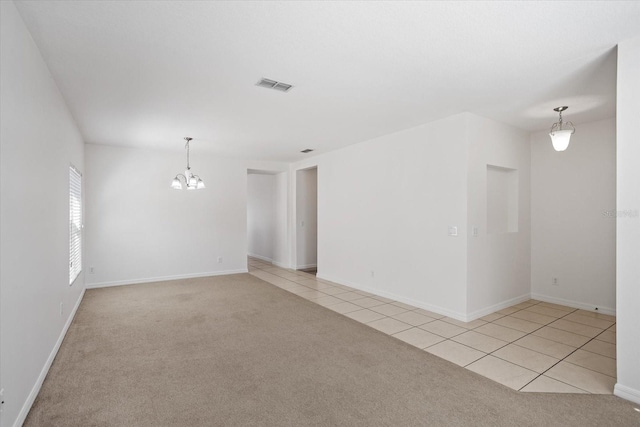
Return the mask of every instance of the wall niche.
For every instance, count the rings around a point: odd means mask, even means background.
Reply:
[[[518,204],[519,200],[518,183],[518,170],[492,165],[487,165],[487,234],[494,234],[518,232]]]

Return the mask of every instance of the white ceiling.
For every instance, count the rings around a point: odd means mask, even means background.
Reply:
[[[529,130],[547,129],[556,118],[552,107],[570,105],[564,117],[577,123],[615,116],[615,46],[619,41],[640,35],[640,1],[538,2],[330,2],[33,1],[15,2],[41,51],[88,143],[183,150],[183,136],[193,136],[192,149],[265,160],[295,161],[306,156],[298,151],[309,147],[324,152],[465,111],[469,111]],[[254,86],[262,76],[296,86],[286,94]]]

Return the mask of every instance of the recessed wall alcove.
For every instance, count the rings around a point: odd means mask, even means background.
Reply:
[[[492,165],[487,165],[487,234],[493,234],[518,232],[518,201],[519,197],[518,188],[518,170]]]

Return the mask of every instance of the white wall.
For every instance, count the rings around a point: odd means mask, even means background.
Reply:
[[[248,254],[271,262],[273,259],[274,245],[274,241],[276,233],[276,198],[276,179],[275,175],[254,173],[249,172],[247,179],[247,217],[248,249]]]
[[[467,320],[530,297],[530,236],[529,195],[530,157],[528,133],[469,113],[464,113],[312,158],[293,165],[293,171],[318,166],[318,245],[319,277],[384,295],[463,320]],[[487,164],[518,169],[518,188],[519,232],[493,235],[486,234],[487,188]],[[448,226],[458,226],[458,237],[448,237]],[[471,230],[474,225],[479,229],[479,237],[472,237]]]
[[[82,273],[70,287],[69,280],[69,164],[74,165],[83,172],[83,142],[78,129],[45,63],[12,2],[1,2],[0,62],[1,66],[0,127],[0,234],[0,387],[5,389],[3,411],[0,415],[0,424],[4,426],[20,425],[26,416],[71,319],[71,315],[84,290],[84,278]],[[60,312],[60,303],[64,304],[62,316]]]
[[[296,171],[296,235],[297,239],[296,244],[296,268],[301,269],[315,267],[317,266],[317,188],[317,168],[301,170]]]
[[[184,169],[185,151],[166,151],[124,148],[90,144],[86,146],[86,242],[86,268],[94,267],[94,273],[86,276],[87,286],[130,283],[246,271],[247,239],[246,205],[247,185],[247,168],[259,169],[262,165],[229,158],[222,158],[199,152],[195,139],[191,151],[191,167],[205,182],[207,189],[194,191],[169,189],[169,185],[173,177]]]
[[[595,122],[578,124],[567,151],[555,152],[546,131],[531,134],[532,194],[532,255],[531,283],[533,296],[540,299],[592,310],[598,307],[600,312],[615,314],[615,295],[616,231],[615,216],[608,216],[607,212],[614,212],[616,203],[616,129],[615,118]],[[552,285],[552,277],[558,277],[558,286]]]
[[[466,114],[450,117],[311,158],[292,166],[293,170],[318,165],[318,260],[320,277],[395,298],[422,307],[463,318],[466,311],[466,240],[463,236],[466,231],[467,190],[466,169],[467,144],[464,132],[450,132],[459,128]],[[447,237],[448,225],[458,225],[461,237]],[[291,192],[295,196],[295,184]]]
[[[617,262],[616,266],[617,280],[617,381],[615,388],[615,394],[640,404],[640,334],[637,329],[640,324],[640,218],[638,214],[640,209],[640,134],[640,68],[640,37],[618,44],[617,131],[617,209],[619,215],[617,221]]]
[[[466,236],[468,244],[467,275],[468,298],[467,305],[467,315],[471,318],[476,318],[530,297],[530,161],[529,134],[516,128],[474,115],[468,114],[466,119],[469,142],[468,167],[468,232]],[[488,202],[496,202],[496,196],[488,193],[488,180],[487,165],[511,169],[518,172],[508,172],[513,176],[502,189],[506,193],[510,181],[518,186],[512,192],[517,194],[517,206],[508,207],[506,194],[500,195],[505,213],[503,232],[495,233],[488,232],[491,227],[487,215],[491,208]],[[510,210],[517,213],[517,227],[517,232],[506,232],[508,221],[506,213]],[[473,237],[473,227],[477,227],[478,235]]]

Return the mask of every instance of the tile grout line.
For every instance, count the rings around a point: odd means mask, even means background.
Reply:
[[[599,334],[595,337],[591,338],[590,340],[585,343],[582,347],[577,348],[569,354],[545,371],[544,370],[543,374],[547,372],[555,366],[579,350],[585,345],[592,341],[596,340],[597,336],[598,336],[601,334]],[[581,368],[584,369],[612,378],[616,379],[617,381],[617,377],[612,377],[608,375],[602,373],[589,368],[587,368],[567,361],[565,362]],[[582,350],[587,352],[589,351],[587,350]],[[605,357],[607,356],[604,356],[600,355],[600,356]],[[591,354],[595,354],[597,353],[593,353]],[[615,360],[617,359],[612,359]]]
[[[551,327],[550,324],[571,314],[577,311],[577,309],[569,312],[565,315],[547,324],[543,324],[538,328],[528,333],[514,341],[508,342],[504,345],[499,348],[492,351],[481,358],[464,366],[466,370],[466,367],[490,355],[506,362],[514,364],[514,365],[538,374],[531,380],[518,389],[519,392],[525,387],[537,379],[549,370],[554,366],[558,364],[579,349],[578,347],[572,352],[563,358],[559,360],[546,370],[541,373],[539,373],[519,364],[502,358],[494,354],[496,352],[512,344],[517,346],[534,352],[542,355],[549,356],[542,353],[538,352],[534,350],[519,346],[516,342],[522,339],[547,326]],[[516,313],[527,310],[529,308],[540,304],[540,301],[525,308],[521,309],[495,320],[499,320],[505,317],[509,317]],[[498,324],[495,325],[500,326],[521,332],[525,332],[519,330]],[[496,339],[498,339],[485,334],[481,332],[477,332],[477,333]],[[533,323],[538,323],[523,319],[519,319]],[[495,323],[493,321],[487,323]]]
[[[469,370],[467,367],[474,363],[475,363],[485,358],[490,355],[506,362],[514,364],[514,365],[530,371],[532,370],[501,358],[493,354],[497,351],[510,345],[515,343],[515,341],[519,340],[532,333],[529,333],[521,337],[514,341],[510,342],[506,342],[506,344],[496,349],[491,352],[487,353],[482,357],[464,366],[464,368]],[[540,303],[539,302],[522,309],[518,309],[518,310],[514,312],[494,320],[499,320],[505,317],[507,317],[518,312],[523,311]],[[500,326],[520,332],[525,332],[523,331],[518,331],[518,330],[497,324],[492,321],[486,323],[494,324]],[[500,339],[484,334],[481,332],[476,331],[476,333],[492,338],[502,341]],[[540,374],[530,381],[531,382],[538,378],[541,374]],[[520,392],[521,388],[516,391]],[[528,383],[523,386],[524,388]],[[520,320],[525,320],[524,318]],[[535,323],[534,321],[530,323]],[[542,329],[539,328],[535,330]],[[543,327],[547,325],[543,325]],[[538,372],[532,371],[536,373]]]
[[[520,391],[529,384],[534,381],[555,366],[561,362],[572,354],[579,349],[577,347],[575,350],[564,357],[564,358],[560,359],[550,367],[549,368],[538,375],[530,381],[517,390]],[[565,315],[553,321],[548,324],[544,325],[525,335],[517,340],[515,341],[518,341],[530,335],[533,335],[533,333],[547,326],[551,327],[550,324],[569,315],[569,314],[573,313],[578,310],[576,309],[574,310],[569,312]],[[528,308],[532,307],[536,305],[540,304],[540,302],[536,303],[531,306],[527,307]],[[539,354],[544,354],[531,349],[527,349],[533,351]],[[514,363],[516,365],[521,367],[525,369],[529,369],[525,367]],[[520,310],[513,313],[511,314],[517,313],[517,312],[526,310],[526,308],[521,310]],[[513,342],[509,343],[512,344],[517,345],[514,340]],[[500,350],[498,349],[491,353],[492,354],[496,351]],[[502,347],[501,348],[507,347],[506,346],[506,345]],[[495,356],[493,357],[498,357],[499,359],[499,356]],[[536,322],[532,322],[530,323],[534,323]],[[552,329],[556,329],[558,328],[554,328]],[[503,359],[501,358],[501,360],[505,360]],[[567,332],[569,331],[564,331]],[[554,340],[549,340],[552,341]],[[526,347],[521,347],[524,348]],[[514,362],[509,362],[512,363]]]
[[[525,387],[550,370],[562,362],[570,356],[590,342],[596,339],[596,337],[600,335],[605,331],[608,329],[604,329],[604,330],[595,336],[590,339],[585,343],[581,346],[576,348],[572,352],[568,354],[557,362],[555,363],[526,384],[517,391],[520,391]],[[520,339],[533,334],[533,332],[540,330],[543,327],[548,326],[551,328],[555,329],[560,330],[560,329],[549,326],[552,322],[550,324],[544,325],[542,327],[535,330],[521,338]],[[569,312],[565,315],[555,320],[554,321],[554,322],[561,319],[563,319],[571,314],[572,314],[578,311],[578,309],[574,309],[574,310]],[[599,372],[591,370],[592,369],[585,368],[578,365],[574,365],[591,371],[594,372],[599,373]],[[565,383],[566,384],[579,389],[582,390],[581,388],[578,387],[574,385]],[[590,394],[594,394],[586,390],[583,390],[584,391]],[[569,363],[573,365],[570,361],[565,363]],[[518,345],[515,342],[514,343],[514,345]],[[576,335],[580,335],[581,334],[577,334],[573,333]],[[549,377],[551,378],[555,380],[555,378]],[[529,349],[529,350],[534,351],[536,350],[533,350]],[[542,354],[544,353],[541,353],[537,352],[537,353]],[[567,321],[571,321],[566,319],[565,319]],[[578,323],[576,322],[571,322],[574,323]],[[566,332],[570,332],[568,331],[563,331]],[[493,357],[497,357],[499,356],[495,356]]]

